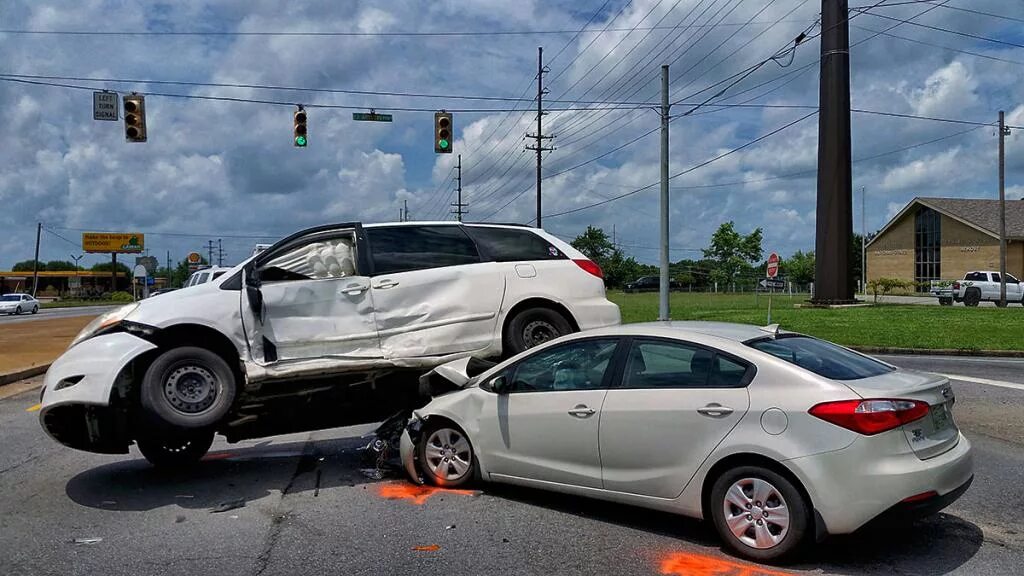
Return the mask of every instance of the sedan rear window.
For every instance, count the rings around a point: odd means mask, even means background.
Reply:
[[[782,336],[773,339],[769,338],[747,342],[749,346],[777,357],[821,376],[836,380],[852,380],[873,377],[893,371],[894,369],[882,363],[822,340],[804,336]]]

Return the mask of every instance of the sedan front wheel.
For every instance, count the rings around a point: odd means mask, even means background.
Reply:
[[[452,487],[464,486],[473,479],[475,471],[475,460],[472,446],[464,433],[452,424],[446,422],[425,430],[421,438],[418,453],[420,466],[426,480],[435,486]]]
[[[794,553],[807,539],[811,522],[810,507],[801,493],[789,480],[771,470],[758,466],[743,466],[727,471],[718,478],[712,488],[710,505],[715,528],[728,547],[741,556],[758,561],[777,561]]]

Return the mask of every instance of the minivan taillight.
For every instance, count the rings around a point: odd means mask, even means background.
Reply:
[[[894,429],[923,417],[929,412],[929,405],[922,401],[899,399],[866,399],[862,400],[847,400],[817,404],[809,410],[809,414],[839,426],[866,435],[872,435]]]
[[[603,279],[603,272],[599,265],[588,259],[574,259],[573,261],[583,270],[599,278]]]

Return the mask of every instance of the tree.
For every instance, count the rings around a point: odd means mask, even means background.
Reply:
[[[789,280],[795,284],[805,285],[814,281],[815,267],[815,255],[813,251],[803,252],[798,250],[789,258],[783,262],[781,268],[784,274]]]
[[[76,265],[69,261],[55,260],[46,262],[45,270],[50,271],[72,271],[76,270]]]
[[[611,257],[616,249],[602,228],[588,226],[585,232],[577,236],[571,243],[571,245],[592,260],[601,265],[603,261]]]
[[[571,242],[572,246],[599,265],[602,269],[606,286],[617,288],[641,276],[657,273],[657,267],[641,264],[632,257],[628,257],[619,249],[614,246],[602,228],[588,226],[587,230],[578,236]]]
[[[112,262],[102,262],[93,265],[90,270],[96,272],[111,272]],[[121,262],[117,262],[117,271],[130,276],[131,275],[131,271],[127,265]]]
[[[34,267],[35,261],[30,259],[30,260],[23,261],[15,263],[13,267],[12,266],[12,271],[19,272],[29,272],[33,271]],[[45,270],[46,264],[40,260],[38,267],[39,270]]]
[[[724,283],[732,281],[738,276],[753,274],[752,264],[760,260],[763,254],[762,243],[763,232],[761,228],[756,229],[748,235],[743,235],[736,231],[734,222],[730,221],[721,225],[712,236],[709,248],[703,250],[704,257],[714,262],[710,276],[711,280]]]

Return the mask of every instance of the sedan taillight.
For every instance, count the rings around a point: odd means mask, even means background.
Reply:
[[[929,412],[929,405],[922,401],[899,399],[866,399],[862,400],[849,400],[821,403],[808,410],[810,414],[838,426],[866,435],[872,435],[894,429],[923,417]]]
[[[599,278],[603,278],[603,272],[599,265],[588,259],[574,259],[573,261],[583,270]]]

